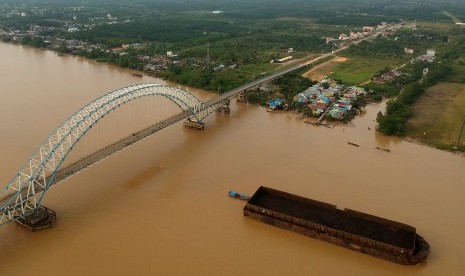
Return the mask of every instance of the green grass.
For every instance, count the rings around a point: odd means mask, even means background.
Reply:
[[[465,117],[465,84],[453,83],[441,83],[428,89],[420,99],[412,106],[414,115],[409,120],[407,124],[407,136],[427,144],[434,146],[438,148],[451,150],[455,143],[459,134],[463,120]],[[460,150],[465,151],[465,133],[462,133],[462,137],[459,142]]]
[[[386,67],[386,66],[395,67],[402,64],[404,61],[397,59],[383,59],[367,57],[355,56],[350,56],[347,62],[337,64],[332,68],[333,72],[329,77],[335,79],[341,79],[345,83],[353,85],[357,85],[364,82],[369,80],[380,71]]]

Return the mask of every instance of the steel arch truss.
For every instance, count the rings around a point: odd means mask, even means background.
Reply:
[[[4,189],[0,194],[0,225],[13,221],[30,213],[39,206],[45,193],[51,186],[53,177],[60,168],[68,154],[72,151],[74,147],[85,134],[91,128],[103,117],[120,106],[140,97],[149,96],[161,96],[169,99],[175,103],[183,112],[187,111],[192,114],[191,119],[200,121],[213,111],[194,96],[185,91],[171,87],[155,84],[141,84],[124,88],[108,93],[86,105],[68,119],[52,133],[31,157],[27,161],[23,167]]]

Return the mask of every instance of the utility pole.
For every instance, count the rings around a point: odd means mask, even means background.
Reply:
[[[207,70],[210,71],[210,53],[209,48],[210,44],[208,42],[207,45]]]
[[[212,72],[210,58],[210,45],[211,44],[207,43],[207,52],[206,69],[205,74],[206,80],[209,84],[211,81],[212,75],[211,77]]]

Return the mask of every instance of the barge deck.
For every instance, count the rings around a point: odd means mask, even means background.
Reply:
[[[261,186],[244,207],[244,215],[281,228],[294,231],[314,238],[322,240],[356,251],[404,265],[412,265],[424,262],[429,252],[429,245],[420,235],[416,234],[416,229],[412,226],[363,213],[348,209],[340,210],[334,205],[301,197]]]

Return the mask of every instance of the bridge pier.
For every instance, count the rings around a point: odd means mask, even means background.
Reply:
[[[191,129],[198,130],[204,130],[206,124],[200,121],[195,121],[188,118],[184,123],[184,127]]]
[[[54,227],[56,223],[56,214],[54,211],[43,206],[40,206],[30,214],[24,217],[17,219],[16,223],[21,226],[31,230],[34,232],[40,230]]]
[[[222,103],[223,104],[219,106],[216,110],[216,112],[222,114],[222,115],[226,115],[231,113],[230,108],[230,100],[228,99]]]
[[[247,103],[248,101],[247,102],[247,97],[246,92],[248,91],[244,91],[244,93],[240,94],[236,100],[236,102],[243,103]]]

